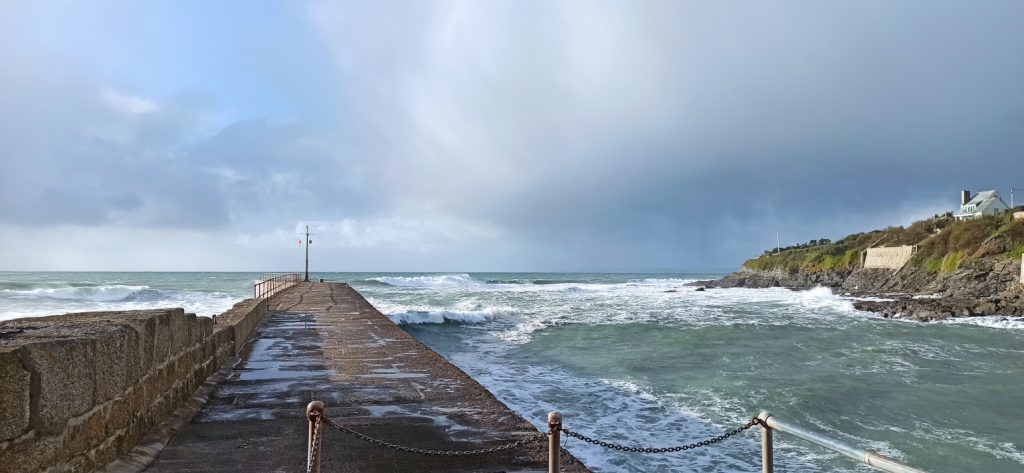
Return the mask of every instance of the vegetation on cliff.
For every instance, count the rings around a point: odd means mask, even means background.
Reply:
[[[744,262],[744,269],[792,273],[812,273],[824,271],[846,272],[858,268],[861,263],[861,253],[869,247],[915,245],[919,248],[908,264],[935,273],[952,273],[963,264],[983,259],[1019,259],[1024,252],[1024,220],[1014,220],[1012,210],[965,221],[955,221],[950,214],[940,215],[915,222],[906,227],[891,227],[881,230],[853,234],[834,242],[827,240],[813,240],[806,244],[792,246],[780,251],[766,250],[763,255]]]

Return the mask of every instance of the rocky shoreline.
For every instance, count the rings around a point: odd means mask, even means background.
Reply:
[[[1020,262],[992,259],[980,259],[964,265],[952,273],[936,273],[918,268],[907,268],[897,271],[882,269],[861,269],[846,271],[822,271],[806,273],[791,273],[742,269],[717,280],[695,282],[693,285],[710,288],[733,288],[738,287],[757,288],[782,287],[799,290],[821,286],[830,288],[838,295],[857,297],[871,297],[873,300],[858,300],[853,303],[857,309],[876,313],[887,318],[927,321],[942,320],[957,317],[998,316],[1024,316],[1024,285],[1020,281]]]

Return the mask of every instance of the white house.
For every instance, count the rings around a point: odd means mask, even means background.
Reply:
[[[991,215],[1009,208],[1007,204],[1002,200],[996,190],[989,190],[981,192],[972,197],[970,191],[964,190],[961,194],[961,204],[960,209],[953,213],[953,217],[958,220],[972,219],[984,215]]]

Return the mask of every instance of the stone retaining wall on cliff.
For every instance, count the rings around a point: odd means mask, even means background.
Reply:
[[[886,247],[870,248],[866,250],[863,265],[863,269],[901,269],[910,259],[913,255],[914,251],[914,246],[900,246],[898,247]]]
[[[266,301],[248,298],[213,320],[185,313],[180,309],[80,313],[0,322],[0,472],[51,471],[91,471],[102,467],[131,450],[146,433],[189,399],[193,392],[228,359],[238,352],[266,312]]]

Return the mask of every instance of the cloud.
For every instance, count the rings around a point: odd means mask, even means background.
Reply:
[[[156,111],[158,107],[153,101],[146,98],[134,96],[111,89],[103,90],[101,97],[108,106],[117,111],[126,115],[132,116],[148,114]]]
[[[1024,187],[1024,35],[1015,20],[1024,14],[1020,2],[986,2],[984,5],[913,2],[895,7],[879,0],[854,3],[548,2],[310,2],[307,9],[259,7],[236,19],[233,11],[191,4],[187,9],[208,22],[187,21],[153,6],[125,10],[113,34],[101,14],[62,24],[45,5],[18,3],[4,7],[22,20],[0,31],[0,224],[10,232],[59,230],[94,234],[95,261],[111,250],[99,235],[132,229],[156,246],[170,239],[211,242],[204,249],[211,258],[235,269],[258,260],[271,267],[294,259],[295,224],[310,221],[318,258],[351,269],[629,269],[730,268],[772,244],[777,231],[789,243],[901,223],[955,205],[959,188]],[[222,38],[222,22],[230,17],[239,27],[238,37]],[[167,37],[184,37],[194,54],[183,54]],[[159,35],[121,25],[159,24]],[[118,34],[137,33],[137,44],[126,45]],[[109,54],[83,55],[79,43]],[[254,254],[230,264],[222,255]]]
[[[345,219],[338,221],[322,221],[300,222],[293,231],[279,229],[256,235],[244,235],[237,240],[241,245],[254,248],[278,248],[299,245],[305,240],[304,234],[308,225],[311,235],[310,240],[319,248],[365,249],[369,248],[427,253],[434,253],[447,248],[488,244],[501,237],[500,229],[475,222],[466,222],[448,217],[438,217],[427,219],[411,219],[392,216],[374,218],[366,220],[354,219]]]
[[[326,39],[336,46],[339,70],[361,97],[385,97],[363,112],[370,122],[390,121],[379,130],[387,144],[402,143],[407,153],[404,171],[394,176],[403,191],[398,204],[442,209],[470,218],[489,218],[535,250],[536,261],[562,260],[561,267],[694,267],[736,264],[778,230],[797,240],[836,236],[882,224],[905,223],[908,206],[924,215],[953,201],[960,186],[1002,186],[992,168],[1019,172],[1024,98],[1015,83],[1024,76],[1024,61],[1006,49],[1023,38],[1010,19],[1021,6],[1003,2],[980,8],[925,4],[895,10],[880,2],[805,5],[653,2],[643,4],[552,2],[487,3],[443,2],[426,11],[393,15],[392,6],[319,5],[315,15]],[[964,165],[977,159],[987,166]]]

